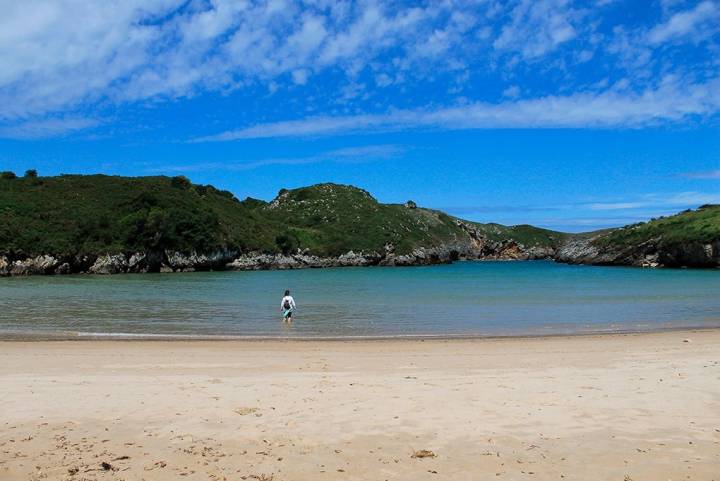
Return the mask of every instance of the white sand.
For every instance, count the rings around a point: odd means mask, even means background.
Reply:
[[[276,480],[618,480],[720,480],[720,330],[651,334],[504,340],[331,342],[146,342],[140,341],[0,342],[0,480]],[[411,458],[414,451],[424,449],[437,454],[435,458]],[[113,466],[103,471],[102,461]]]

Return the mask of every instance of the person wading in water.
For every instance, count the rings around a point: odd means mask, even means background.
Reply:
[[[293,311],[297,308],[294,299],[290,294],[290,290],[286,290],[281,302],[281,311],[283,311],[283,320],[286,322],[291,322],[292,320]]]

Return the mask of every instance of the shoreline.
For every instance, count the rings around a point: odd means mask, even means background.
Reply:
[[[109,267],[105,264],[96,270],[81,270],[77,271],[65,270],[55,271],[47,265],[47,258],[54,260],[48,264],[56,267],[55,257],[48,254],[22,260],[8,261],[6,257],[0,256],[0,278],[55,277],[82,277],[151,274],[211,273],[280,271],[313,269],[364,268],[428,267],[465,262],[549,262],[572,266],[584,266],[588,267],[675,270],[720,270],[720,265],[678,265],[588,262],[578,262],[551,255],[539,256],[529,254],[518,257],[465,257],[434,260],[424,255],[415,259],[409,259],[410,255],[403,255],[389,263],[362,260],[362,252],[356,256],[351,250],[352,258],[343,256],[323,258],[309,255],[310,260],[297,260],[307,256],[302,255],[274,256],[280,259],[271,261],[264,260],[253,263],[236,263],[240,258],[226,264],[211,267],[205,266],[179,267],[154,270],[132,270]],[[11,270],[13,265],[19,266],[17,274]],[[261,259],[270,255],[260,255]]]
[[[699,333],[720,331],[720,320],[717,326],[691,326],[663,327],[644,330],[605,330],[536,334],[460,334],[456,335],[436,334],[423,334],[360,336],[291,336],[215,335],[189,334],[109,333],[44,334],[40,335],[24,334],[10,335],[6,333],[0,333],[0,343],[70,342],[101,342],[105,343],[128,342],[193,343],[197,342],[220,343],[271,343],[275,342],[290,343],[338,343],[413,342],[438,341],[446,342],[463,341],[519,340],[629,336],[638,336],[669,333]]]
[[[717,479],[720,445],[720,329],[697,331],[510,339],[340,342],[235,341],[175,342],[0,342],[0,479],[11,481],[62,481],[140,479],[147,481],[269,480],[278,481],[365,481],[372,478],[396,481],[491,478],[500,480],[583,481],[591,471],[595,480]]]

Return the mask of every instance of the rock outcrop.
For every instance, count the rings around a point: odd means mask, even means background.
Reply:
[[[555,261],[572,264],[611,265],[619,265],[643,267],[720,267],[720,240],[708,243],[693,242],[679,245],[664,241],[662,237],[656,237],[641,243],[619,246],[601,242],[607,233],[593,236],[586,235],[569,237],[557,250]]]
[[[599,238],[596,236],[571,236],[557,249],[555,260],[559,262],[574,264],[612,264],[616,257],[615,254],[601,252],[599,248],[593,243]]]
[[[310,268],[343,267],[348,266],[362,266],[377,265],[379,261],[379,256],[375,253],[371,253],[367,254],[350,252],[337,257],[321,257],[305,253],[299,253],[290,255],[280,254],[272,254],[252,253],[241,255],[225,266],[229,269],[236,270],[276,270]]]
[[[5,256],[0,257],[0,276],[18,276],[29,275],[52,274],[60,267],[65,268],[65,265],[58,259],[48,254],[39,256],[11,261]]]
[[[88,270],[89,273],[96,274],[114,274],[127,272],[128,263],[125,255],[104,255],[98,257],[91,267]]]
[[[468,244],[465,249],[461,249],[461,257],[469,259],[519,260],[529,260],[550,259],[554,257],[555,251],[554,247],[534,246],[528,247],[512,239],[506,239],[499,241],[490,239],[474,225],[457,219],[456,224],[464,230],[468,236]]]
[[[231,250],[220,250],[209,253],[167,251],[159,252],[109,253],[97,256],[79,256],[68,259],[48,255],[12,260],[5,256],[0,258],[0,276],[21,275],[87,273],[105,275],[123,273],[168,272],[186,272],[200,270],[255,270],[377,266],[410,266],[448,263],[458,260],[489,259],[519,260],[552,258],[554,252],[553,248],[527,247],[512,240],[494,241],[489,239],[473,225],[458,220],[457,224],[465,234],[440,245],[414,248],[411,252],[398,253],[394,244],[387,243],[381,252],[361,252],[349,251],[335,257],[323,257],[315,255],[307,250],[291,254],[273,254],[254,252],[240,254]]]
[[[386,244],[383,252],[348,252],[336,257],[320,257],[304,252],[293,254],[276,254],[250,253],[241,255],[225,266],[229,269],[236,270],[263,270],[337,267],[392,266],[413,266],[449,263],[459,260],[520,260],[547,259],[552,257],[554,250],[550,248],[535,247],[527,248],[515,242],[491,242],[476,231],[474,236],[438,246],[417,248],[408,253],[398,254],[393,244]]]
[[[46,255],[21,259],[11,260],[6,256],[0,256],[0,276],[48,275],[57,274],[85,273],[105,275],[124,273],[166,272],[182,272],[200,270],[224,269],[227,263],[235,259],[238,253],[235,251],[221,250],[205,254],[201,254],[193,252],[188,254],[172,251],[160,252],[138,252],[130,254],[108,254],[97,256],[78,256],[67,259]]]

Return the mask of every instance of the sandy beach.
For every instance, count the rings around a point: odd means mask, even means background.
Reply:
[[[3,481],[48,480],[466,480],[720,480],[720,331],[680,331],[649,334],[486,340],[318,342],[220,342],[93,341],[0,342],[0,476]]]

